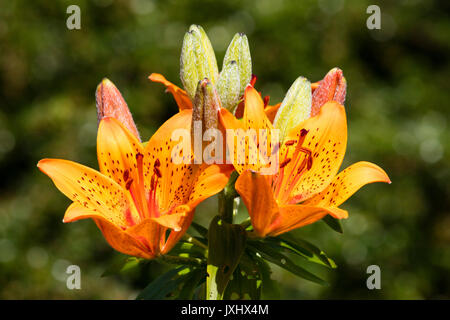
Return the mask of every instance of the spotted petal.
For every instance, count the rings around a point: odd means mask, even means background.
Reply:
[[[390,180],[385,171],[373,163],[363,161],[354,164],[345,169],[336,176],[328,187],[318,194],[306,201],[304,204],[331,207],[338,207],[363,186],[370,183],[379,182],[383,182],[390,183]]]

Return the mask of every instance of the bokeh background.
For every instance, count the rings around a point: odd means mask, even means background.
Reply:
[[[369,185],[358,192],[343,207],[350,211],[350,218],[343,222],[344,234],[338,234],[320,222],[294,232],[323,249],[340,266],[335,271],[309,267],[330,281],[330,287],[322,287],[297,278],[276,267],[272,276],[279,282],[281,299],[351,298],[370,299],[450,299],[450,229],[449,106],[450,96],[449,65],[450,33],[449,2],[412,0],[394,1],[329,0],[187,1],[100,0],[90,1],[14,1],[0,0],[0,299],[131,299],[164,268],[155,263],[125,275],[102,278],[101,274],[109,265],[123,257],[108,246],[92,221],[62,224],[64,210],[70,203],[36,167],[37,161],[46,156],[69,159],[97,168],[95,147],[97,122],[94,95],[96,86],[104,76],[110,78],[120,89],[131,109],[142,136],[147,138],[169,117],[177,111],[175,103],[160,84],[151,83],[146,79],[151,72],[160,72],[179,86],[179,57],[183,36],[191,23],[202,24],[212,41],[220,65],[228,44],[235,32],[246,32],[250,42],[254,72],[258,77],[256,87],[271,98],[271,104],[279,101],[299,74],[317,82],[335,65],[343,69],[349,86],[346,104],[349,130],[349,141],[344,167],[360,159],[377,163],[387,171],[393,183]],[[82,273],[82,290],[66,289],[66,267],[70,264],[80,265]],[[382,15],[382,29],[370,31],[366,26],[366,8],[371,4],[379,4]],[[210,198],[198,207],[196,221],[206,225],[217,209],[217,198]],[[382,277],[381,290],[368,290],[366,268],[373,264],[380,266]],[[81,30],[68,30],[66,8],[75,3],[81,7]]]

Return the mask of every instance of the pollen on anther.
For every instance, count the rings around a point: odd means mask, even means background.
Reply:
[[[280,164],[280,169],[284,168],[291,160],[291,158],[289,158],[285,160]]]
[[[133,181],[133,179],[131,179],[127,181],[126,185],[126,189],[129,190]]]

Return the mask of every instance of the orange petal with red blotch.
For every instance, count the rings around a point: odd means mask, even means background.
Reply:
[[[265,176],[247,170],[240,175],[235,184],[235,188],[241,197],[248,210],[254,230],[259,236],[264,237],[270,230],[270,226],[278,220],[279,216],[279,209],[277,203],[273,197],[272,190]]]
[[[58,189],[70,199],[81,206],[107,221],[108,221],[119,227],[126,227],[134,224],[138,219],[138,215],[135,207],[128,193],[119,185],[111,179],[97,171],[74,162],[66,160],[54,159],[44,159],[38,162],[39,169],[50,177]],[[65,216],[66,223],[83,218],[72,213]]]
[[[130,185],[130,181],[135,181],[130,186],[135,186],[138,181],[138,175],[136,155],[144,152],[142,145],[121,123],[114,118],[106,117],[100,123],[97,138],[97,152],[100,171],[105,175],[109,177],[125,188]]]
[[[292,198],[297,203],[305,200],[320,192],[329,185],[338,171],[344,157],[347,141],[347,127],[345,111],[344,107],[336,102],[332,101],[325,104],[321,109],[319,115],[306,120],[291,131],[286,139],[298,141],[301,135],[302,129],[308,130],[302,146],[310,150],[313,158],[311,169],[305,172],[295,182],[295,163],[300,163],[307,155],[302,152],[298,154],[299,159],[293,159],[295,147],[288,147],[287,158],[293,158],[286,167],[286,172],[292,172],[292,178],[284,179],[281,192],[285,194],[281,198],[284,204],[288,204],[292,203]],[[281,154],[285,153],[284,145]]]
[[[192,109],[193,105],[191,100],[185,91],[180,88],[172,83],[165,79],[165,77],[160,74],[156,73],[152,73],[149,77],[150,80],[154,82],[158,82],[163,84],[167,87],[167,91],[169,91],[173,96],[178,106],[180,111],[186,109]]]
[[[192,109],[187,109],[179,112],[164,123],[151,138],[145,148],[144,153],[144,166],[152,173],[154,170],[155,162],[158,162],[160,176],[157,183],[156,194],[161,212],[165,212],[171,209],[175,205],[187,203],[195,181],[200,173],[198,164],[193,164],[193,158],[190,139],[192,114]],[[152,174],[146,177],[146,182],[150,187]]]
[[[321,192],[305,202],[303,204],[331,207],[337,207],[346,201],[346,200],[363,186],[370,183],[381,182],[389,183],[391,182],[385,171],[375,164],[369,162],[361,161],[348,167],[336,176],[328,187]]]
[[[114,84],[109,80],[105,78],[98,86],[96,92],[96,100],[98,119],[99,123],[103,118],[108,117],[112,117],[116,119],[131,131],[132,134],[140,141],[139,134],[134,121],[132,117],[131,113],[126,103],[121,94]]]

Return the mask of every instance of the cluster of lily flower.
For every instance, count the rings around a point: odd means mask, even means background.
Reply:
[[[344,104],[347,83],[341,70],[334,68],[320,81],[312,84],[301,76],[294,82],[281,103],[271,106],[268,97],[263,97],[254,87],[256,79],[252,74],[250,52],[247,37],[242,34],[236,34],[227,50],[220,73],[209,38],[201,27],[192,25],[184,38],[181,56],[181,78],[185,91],[167,80],[162,75],[153,73],[148,79],[164,84],[177,103],[180,111],[162,125],[147,143],[143,143],[128,107],[121,94],[111,81],[104,79],[97,88],[96,95],[99,122],[97,139],[98,171],[71,161],[56,159],[43,159],[38,164],[39,169],[50,177],[58,189],[74,202],[66,210],[63,221],[70,222],[88,218],[93,219],[110,245],[115,249],[125,254],[146,259],[151,259],[167,254],[183,236],[192,222],[196,206],[205,199],[222,191],[227,185],[237,192],[247,207],[251,223],[245,231],[253,238],[274,237],[330,216],[336,219],[347,218],[348,212],[338,207],[363,185],[374,182],[391,182],[385,172],[373,163],[359,161],[337,174],[346,150],[347,128]],[[211,129],[221,132],[228,130],[264,130],[265,134],[241,140],[244,154],[239,161],[234,146],[238,139],[230,139],[209,149],[231,154],[231,161],[211,163],[191,161],[180,163],[173,161],[174,153],[192,160],[208,148],[204,143],[191,143],[188,149],[182,148],[172,134],[180,128],[195,135],[195,129],[203,134]],[[273,163],[252,156],[252,149],[262,150],[263,155],[277,154],[276,170],[264,175],[262,171]],[[277,139],[268,139],[276,133]]]

